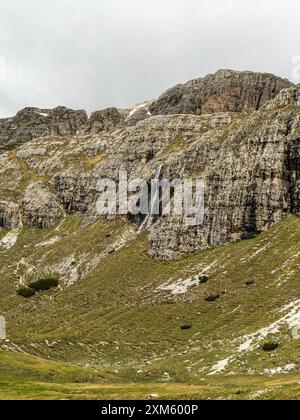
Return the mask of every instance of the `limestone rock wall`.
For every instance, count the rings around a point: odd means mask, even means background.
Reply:
[[[26,226],[43,228],[55,226],[66,212],[83,214],[85,223],[92,223],[97,220],[95,208],[97,198],[96,183],[101,178],[118,179],[119,169],[128,170],[129,179],[141,178],[149,182],[161,165],[161,178],[202,178],[205,182],[205,207],[204,224],[197,226],[186,226],[185,217],[163,216],[155,219],[149,235],[149,253],[152,257],[164,260],[173,259],[186,252],[193,252],[228,242],[250,237],[268,229],[283,218],[286,213],[300,213],[300,88],[293,86],[283,89],[291,83],[271,75],[224,71],[174,89],[186,92],[173,101],[163,95],[157,102],[143,104],[127,115],[111,109],[93,116],[90,122],[82,115],[74,126],[74,131],[81,123],[86,124],[83,134],[70,135],[70,129],[60,125],[59,137],[46,136],[26,142],[15,151],[0,153],[0,227],[15,228],[21,219]],[[129,218],[133,223],[141,223],[141,219]],[[5,130],[0,129],[0,135],[4,136]],[[133,124],[134,114],[138,117]],[[49,118],[41,115],[37,118]],[[163,115],[149,115],[159,113]]]
[[[150,110],[153,115],[180,114],[194,114],[198,115],[215,113],[230,112],[252,112],[259,109],[263,104],[272,99],[283,89],[293,86],[290,82],[270,74],[264,74],[248,72],[238,72],[230,70],[221,70],[213,75],[209,75],[203,78],[193,80],[185,84],[181,84],[174,87],[165,92],[160,98],[151,105]]]
[[[14,145],[23,143],[39,137],[75,135],[82,130],[84,130],[87,123],[88,118],[85,111],[76,111],[68,109],[64,107],[58,107],[52,110],[43,110],[36,108],[26,108],[18,112],[17,115],[11,118],[0,119],[0,150]]]
[[[20,223],[19,210],[19,206],[16,204],[11,202],[1,201],[0,202],[0,227],[9,228],[7,229],[12,229],[16,228],[19,224]]]
[[[50,192],[43,184],[42,182],[33,182],[26,189],[22,201],[22,217],[24,225],[29,227],[48,228],[53,227],[59,221],[63,214],[61,207],[55,195]]]

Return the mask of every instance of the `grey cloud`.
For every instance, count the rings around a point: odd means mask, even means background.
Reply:
[[[0,13],[0,55],[5,63],[6,78],[0,67],[0,116],[7,116],[26,106],[53,107],[59,105],[85,109],[90,111],[110,106],[126,107],[157,96],[172,85],[213,72],[220,68],[246,69],[271,72],[291,79],[292,69],[292,57],[300,54],[299,36],[300,4],[299,0],[243,0],[84,0],[1,0]]]

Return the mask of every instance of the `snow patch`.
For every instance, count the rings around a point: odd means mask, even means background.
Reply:
[[[145,103],[135,106],[130,112],[125,121],[126,122],[137,112],[143,109],[145,109],[147,111],[147,115],[151,116],[152,115],[149,108],[150,104],[149,102],[145,102]]]
[[[44,117],[48,117],[50,115],[48,113],[38,112],[35,113],[37,114]]]
[[[293,263],[295,259],[297,259],[300,255],[300,251],[291,256],[284,262],[282,266],[272,271],[271,274],[274,274],[279,271],[283,271],[285,269],[292,263]]]
[[[239,260],[243,263],[245,263],[251,260],[257,256],[259,254],[265,250],[268,246],[269,245],[266,245],[262,247],[257,250],[251,255],[247,257],[243,258],[242,258]]]

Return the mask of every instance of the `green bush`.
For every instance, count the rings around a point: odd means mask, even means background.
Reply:
[[[276,350],[279,346],[279,344],[275,342],[268,342],[263,344],[262,349],[263,351],[268,352]]]
[[[46,277],[34,282],[33,281],[30,285],[29,283],[29,288],[31,288],[35,290],[36,292],[41,291],[46,291],[56,287],[59,285],[59,280],[55,277]]]
[[[204,284],[208,282],[209,281],[209,277],[205,275],[201,275],[200,277],[199,275],[199,282],[200,284]]]
[[[181,330],[188,330],[192,328],[192,325],[190,324],[185,324],[181,326]]]
[[[246,281],[245,285],[246,283],[246,286],[250,286],[255,284],[255,281],[251,280],[247,281]]]
[[[208,297],[204,300],[207,302],[214,302],[219,299],[220,299],[220,295],[212,295]]]
[[[25,298],[29,298],[35,295],[36,291],[32,288],[28,287],[21,287],[17,290],[17,294]]]

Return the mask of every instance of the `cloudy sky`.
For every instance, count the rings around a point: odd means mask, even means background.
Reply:
[[[292,59],[299,60],[300,52],[299,30],[300,24],[300,0],[0,0],[0,116],[9,116],[26,106],[52,107],[61,105],[90,111],[110,106],[125,107],[156,97],[174,84],[215,72],[219,68],[245,69],[270,72],[292,79],[297,72],[293,71]]]

